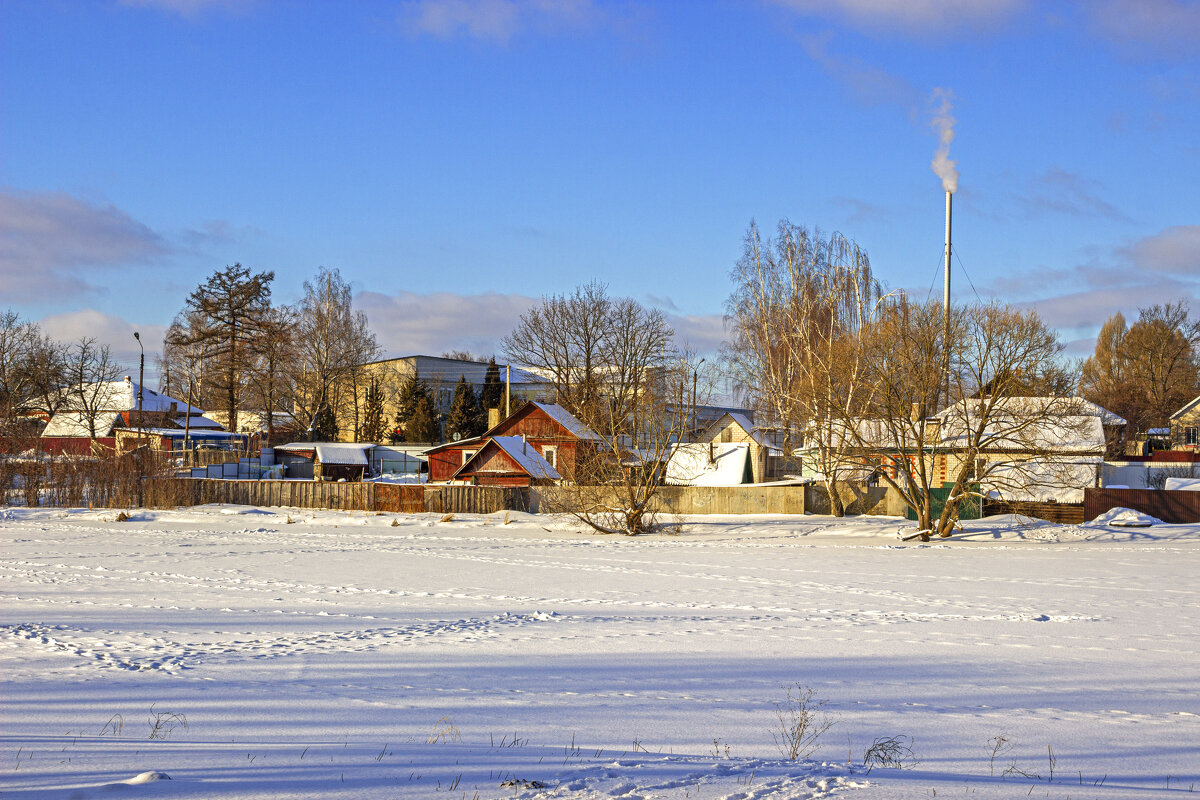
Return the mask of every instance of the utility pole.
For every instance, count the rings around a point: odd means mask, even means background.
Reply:
[[[143,444],[142,437],[143,424],[142,419],[143,394],[144,366],[144,348],[139,332],[135,331],[133,335],[138,342],[140,351],[139,370],[139,377],[137,397],[137,409],[138,421],[137,428],[138,432],[137,441],[138,448]]]

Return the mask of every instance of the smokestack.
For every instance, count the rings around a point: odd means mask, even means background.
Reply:
[[[946,200],[945,223],[945,246],[944,259],[945,263],[944,276],[944,310],[945,324],[947,335],[949,331],[951,284],[952,225],[952,198],[954,194],[950,191],[945,191]]]

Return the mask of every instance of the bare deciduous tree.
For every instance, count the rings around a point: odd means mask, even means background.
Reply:
[[[321,268],[314,280],[304,282],[304,295],[298,306],[295,330],[295,359],[290,373],[292,410],[301,426],[309,428],[318,414],[324,411],[336,416],[338,411],[347,411],[354,416],[351,430],[357,432],[359,403],[357,392],[362,376],[361,367],[378,356],[379,349],[374,334],[370,331],[365,313],[354,310],[351,289],[337,269]]]
[[[627,298],[610,298],[604,285],[595,281],[576,289],[571,295],[546,297],[520,319],[516,328],[501,344],[509,359],[539,372],[555,386],[558,401],[602,439],[600,446],[577,460],[573,480],[558,493],[560,509],[573,514],[582,522],[598,532],[636,534],[656,528],[655,499],[667,459],[687,420],[672,403],[680,395],[682,378],[672,343],[674,334],[662,313]]]
[[[955,308],[947,340],[941,303],[915,303],[898,296],[881,305],[877,317],[860,331],[859,346],[867,368],[866,413],[847,414],[841,421],[840,439],[867,464],[877,465],[879,478],[896,490],[915,513],[922,537],[951,535],[965,499],[979,492],[974,485],[1000,478],[1017,485],[1030,463],[1053,469],[1066,465],[1073,442],[1084,441],[1100,422],[1070,397],[1074,377],[1059,359],[1063,345],[1036,313],[999,305],[978,305]],[[940,514],[934,520],[932,491],[939,471],[937,458],[943,459],[944,481],[951,487]],[[949,403],[936,414],[932,413],[947,382],[943,370],[949,361]],[[1029,386],[1050,387],[1050,395],[1028,396]]]
[[[851,468],[838,436],[833,435],[836,421],[861,413],[866,366],[854,341],[874,312],[882,294],[864,250],[838,233],[829,238],[781,220],[774,240],[764,242],[753,222],[746,236],[743,255],[733,270],[734,290],[727,302],[727,326],[731,337],[724,353],[736,379],[760,413],[785,432],[783,447],[787,453],[798,443],[793,438],[802,433],[826,485],[833,513],[840,517],[845,511],[836,485]]]
[[[1100,331],[1094,353],[1083,365],[1080,388],[1084,397],[1124,417],[1135,430],[1166,426],[1171,415],[1200,391],[1200,321],[1190,321],[1188,308],[1185,303],[1167,304],[1141,309],[1138,320],[1127,328],[1125,319],[1119,312],[1108,319]]]
[[[248,374],[250,400],[265,416],[267,442],[274,444],[276,440],[276,412],[291,411],[287,390],[288,384],[286,376],[296,359],[298,345],[295,336],[296,312],[288,306],[271,307],[263,316],[261,336],[254,345],[253,358]]]
[[[108,345],[100,345],[94,337],[83,337],[70,348],[67,356],[65,377],[67,381],[66,393],[68,398],[64,406],[79,414],[81,423],[88,428],[89,439],[98,439],[97,422],[105,411],[112,411],[115,398],[113,383],[121,378],[124,367],[113,359]]]

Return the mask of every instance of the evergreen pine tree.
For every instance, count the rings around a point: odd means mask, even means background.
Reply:
[[[383,410],[383,393],[376,378],[372,378],[365,393],[364,412],[364,420],[360,432],[362,440],[373,442],[381,442],[387,433]]]
[[[334,413],[328,405],[322,405],[311,421],[312,441],[325,442],[331,442],[336,440],[338,430]]]
[[[412,415],[405,426],[405,440],[411,442],[436,442],[440,441],[438,418],[436,408],[431,397],[426,392],[418,397]]]
[[[480,433],[481,411],[479,404],[471,384],[466,381],[465,376],[460,376],[446,422],[446,438],[452,440],[457,439],[470,438]]]
[[[393,421],[393,431],[392,438],[396,441],[418,442],[423,440],[413,438],[408,432],[408,427],[420,398],[428,395],[428,390],[423,381],[419,380],[415,374],[404,377],[397,398],[397,412]]]
[[[492,408],[501,408],[503,397],[503,385],[498,367],[493,356],[489,361],[480,395],[480,405],[484,412],[484,418],[486,423],[486,410]]]

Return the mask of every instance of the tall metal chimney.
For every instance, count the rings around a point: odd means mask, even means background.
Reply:
[[[952,234],[952,191],[946,191],[945,237],[944,298],[944,338],[943,343],[946,372],[945,379],[945,403],[947,407],[951,404],[950,387],[951,377],[950,350],[951,278]]]
[[[945,249],[944,258],[945,262],[944,279],[944,319],[947,335],[949,330],[950,310],[951,275],[952,227],[952,192],[946,191],[945,233]]]

